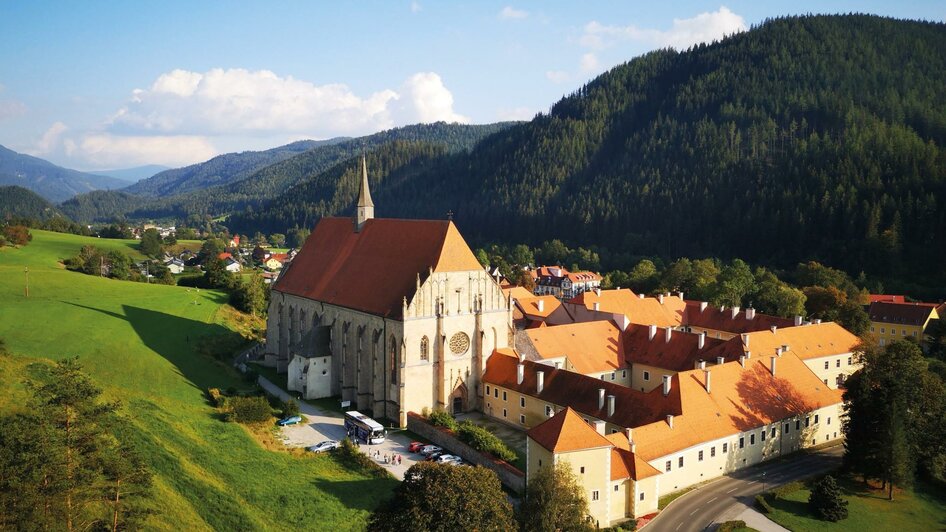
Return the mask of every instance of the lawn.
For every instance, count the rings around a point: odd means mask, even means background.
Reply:
[[[784,492],[777,498],[768,497],[773,512],[766,515],[772,520],[793,531],[815,531],[830,530],[863,532],[869,530],[942,530],[946,525],[946,488],[925,483],[918,483],[912,491],[895,491],[894,501],[888,501],[885,493],[878,489],[865,489],[862,483],[842,477],[837,480],[848,503],[849,517],[835,524],[819,520],[808,512],[807,503],[810,492],[806,484],[797,483],[797,489]]]
[[[22,381],[35,373],[30,365],[78,355],[82,364],[110,398],[120,399],[137,430],[137,439],[156,476],[147,528],[185,530],[363,529],[368,512],[391,493],[396,481],[372,479],[368,474],[346,470],[330,456],[300,456],[264,450],[241,426],[220,421],[203,394],[207,387],[247,387],[226,361],[230,350],[242,344],[235,311],[225,304],[226,294],[216,291],[118,281],[66,271],[58,261],[75,254],[82,245],[91,244],[108,249],[121,249],[139,258],[134,240],[108,240],[33,230],[33,241],[22,249],[0,248],[0,335],[12,355],[0,359],[0,405],[6,413],[21,407],[25,391]],[[24,297],[25,267],[29,268],[29,298]]]

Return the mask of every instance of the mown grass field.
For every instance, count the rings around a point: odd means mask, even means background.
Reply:
[[[807,485],[799,483],[796,491],[789,490],[778,498],[768,500],[774,511],[765,515],[784,527],[797,532],[808,531],[854,531],[861,532],[873,530],[946,530],[946,488],[919,482],[912,490],[895,492],[894,501],[887,501],[886,492],[878,489],[866,489],[862,484],[840,476],[838,482],[844,498],[848,503],[849,518],[835,523],[821,521],[808,511],[807,503],[810,492]]]
[[[123,250],[139,258],[133,241],[99,239],[34,230],[32,243],[20,249],[0,248],[0,335],[13,355],[0,359],[0,406],[4,413],[23,408],[24,388],[21,382],[35,372],[34,364],[78,355],[85,368],[110,397],[120,399],[136,427],[140,445],[156,474],[147,528],[182,530],[218,530],[361,529],[369,512],[392,492],[395,480],[380,480],[343,468],[330,456],[302,456],[264,450],[242,426],[221,421],[204,396],[206,388],[248,387],[228,363],[217,360],[207,352],[236,348],[241,342],[235,312],[225,304],[226,295],[220,292],[110,280],[67,271],[58,262],[72,255],[84,244]],[[24,297],[25,267],[29,268],[29,298]]]

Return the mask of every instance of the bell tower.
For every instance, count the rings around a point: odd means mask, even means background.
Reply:
[[[369,188],[365,156],[363,154],[362,161],[362,174],[361,185],[356,212],[355,227],[355,232],[360,232],[366,221],[374,217],[374,205],[371,197]]]

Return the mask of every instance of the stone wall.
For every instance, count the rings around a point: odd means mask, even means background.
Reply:
[[[430,424],[422,416],[410,411],[407,415],[407,425],[408,429],[435,444],[454,454],[473,464],[488,468],[496,473],[503,485],[517,493],[523,493],[525,488],[525,477],[524,473],[507,462],[478,451],[461,441],[450,431],[442,427],[438,427]]]

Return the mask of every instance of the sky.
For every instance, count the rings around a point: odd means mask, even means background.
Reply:
[[[746,30],[768,18],[795,14],[856,12],[943,22],[946,18],[946,2],[796,1],[564,2],[435,2],[428,0],[369,2],[225,2],[221,1],[101,2],[91,0],[83,2],[0,2],[0,145],[81,170],[103,170],[157,164],[175,167],[202,161],[221,153],[272,148],[296,140],[362,135],[417,122],[487,123],[504,120],[527,120],[606,70],[657,48],[682,49]]]

